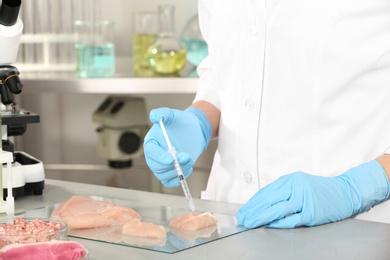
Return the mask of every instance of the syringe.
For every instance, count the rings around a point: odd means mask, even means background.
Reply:
[[[194,213],[195,209],[195,206],[189,189],[182,170],[177,157],[177,153],[174,147],[172,146],[169,138],[162,120],[162,117],[159,121],[160,126],[162,130],[164,137],[168,146],[168,152],[172,155],[174,163],[175,168],[178,174],[179,179],[185,196],[188,204],[190,208]]]

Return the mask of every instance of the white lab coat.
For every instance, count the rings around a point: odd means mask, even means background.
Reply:
[[[272,182],[282,175],[298,171],[303,171],[314,175],[333,176],[341,174],[352,167],[373,159],[388,151],[390,146],[390,0],[301,0],[279,1],[251,0],[199,0],[199,18],[203,34],[209,46],[209,55],[198,68],[200,84],[195,100],[207,100],[220,109],[221,117],[217,150],[207,188],[202,194],[202,198],[243,204],[262,187]],[[390,209],[387,217],[390,222]]]

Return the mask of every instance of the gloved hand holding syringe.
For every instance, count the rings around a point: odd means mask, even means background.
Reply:
[[[172,155],[175,168],[178,174],[179,179],[185,196],[188,204],[190,208],[194,213],[195,209],[195,206],[189,189],[186,181],[181,167],[177,157],[177,153],[175,149],[171,144],[170,140],[166,131],[162,118],[159,121],[160,126],[164,136],[166,142],[168,147],[168,152]]]

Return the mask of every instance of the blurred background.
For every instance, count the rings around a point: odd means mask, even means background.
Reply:
[[[17,97],[17,101],[23,107],[40,115],[40,124],[29,124],[26,134],[14,138],[16,150],[22,150],[44,162],[46,178],[166,193],[183,194],[180,188],[169,189],[163,188],[147,168],[142,153],[134,156],[130,167],[114,168],[108,166],[108,159],[99,154],[99,122],[93,120],[96,111],[111,94],[139,98],[145,102],[145,116],[141,107],[140,112],[130,111],[144,118],[148,128],[150,124],[147,118],[151,109],[161,107],[184,109],[191,103],[195,95],[197,80],[196,75],[188,73],[196,67],[187,62],[186,67],[174,75],[153,75],[153,79],[145,77],[135,80],[132,61],[133,54],[133,30],[132,17],[135,12],[157,11],[159,5],[168,4],[174,6],[174,34],[180,38],[186,25],[197,13],[197,0],[173,0],[169,1],[159,0],[136,1],[135,0],[35,0],[23,2],[21,14],[24,25],[24,31],[16,65],[20,72],[20,77],[24,85],[23,93]],[[76,63],[74,49],[75,39],[73,23],[78,19],[108,20],[114,22],[113,39],[115,47],[115,74],[112,79],[81,79],[76,76]],[[200,197],[200,192],[205,188],[216,145],[214,141],[197,162],[193,173],[188,181],[193,197]],[[192,86],[192,90],[185,93],[181,91],[170,91],[166,93],[162,91],[144,93],[138,90],[134,95],[127,90],[127,86],[134,88],[140,87],[169,86],[171,81],[178,88]],[[72,86],[88,86],[89,91],[80,91]],[[58,90],[59,85],[62,88],[76,89],[71,91]],[[117,92],[118,83],[123,89],[123,93]],[[110,84],[116,89],[115,93],[110,93]],[[98,88],[104,84],[104,92]]]

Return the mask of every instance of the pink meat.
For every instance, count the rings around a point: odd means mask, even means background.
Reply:
[[[128,222],[134,218],[141,219],[140,215],[134,210],[130,208],[118,205],[105,201],[96,200],[87,196],[82,196],[74,196],[60,205],[52,212],[51,217],[58,217],[68,224],[69,230],[97,228],[107,227],[121,225]]]
[[[55,232],[61,229],[61,224],[57,223],[47,222],[41,219],[37,219],[30,221],[20,217],[15,217],[12,223],[5,223],[0,226],[0,247],[1,247],[7,244],[18,243],[23,243],[23,244],[48,241],[54,239],[58,234]]]
[[[180,230],[191,230],[193,231],[203,229],[214,225],[217,223],[217,219],[214,215],[209,212],[204,212],[206,213],[192,213],[183,215],[173,218],[169,224],[169,226]]]
[[[82,244],[74,241],[63,241],[53,240],[49,242],[42,242],[27,244],[16,244],[8,245],[4,247],[0,250],[0,260],[40,260],[44,259],[57,260],[75,260],[82,259],[86,255],[86,251]]]
[[[133,219],[125,224],[122,229],[122,234],[131,236],[136,237],[144,238],[148,238],[163,239],[167,237],[165,229],[163,226],[156,225],[152,223],[145,222],[141,222],[139,219]]]

